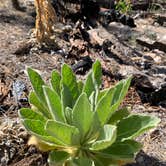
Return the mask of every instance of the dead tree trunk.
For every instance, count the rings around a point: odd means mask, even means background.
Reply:
[[[36,21],[36,38],[39,43],[44,43],[49,44],[51,42],[52,44],[52,40],[51,37],[53,34],[53,27],[56,21],[56,14],[53,7],[52,6],[50,0],[35,0],[36,14],[37,12]]]

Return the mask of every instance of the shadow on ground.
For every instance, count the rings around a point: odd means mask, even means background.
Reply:
[[[26,13],[18,14],[13,14],[3,10],[1,10],[0,13],[0,23],[9,23],[15,25],[15,24],[27,26],[34,27],[35,23],[35,18],[34,18],[30,16],[26,16]]]
[[[136,163],[127,164],[126,166],[166,166],[166,160],[164,163],[164,161],[162,162],[158,159],[154,157],[150,156],[149,156],[143,151],[141,151],[136,157]]]

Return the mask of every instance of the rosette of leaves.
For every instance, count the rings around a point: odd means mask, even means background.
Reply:
[[[135,141],[134,139],[145,131],[154,127],[161,121],[156,117],[154,117],[143,115],[130,114],[127,108],[118,109],[127,92],[131,81],[131,77],[121,81],[112,88],[101,90],[102,76],[101,64],[97,60],[93,65],[93,66],[84,83],[81,81],[77,81],[76,77],[71,68],[65,64],[62,66],[61,75],[57,71],[53,71],[51,76],[50,85],[48,85],[43,81],[41,77],[35,70],[28,68],[28,73],[33,89],[29,96],[29,101],[31,105],[31,109],[27,108],[23,108],[19,110],[19,115],[23,124],[25,127],[33,137],[39,149],[45,151],[49,151],[49,156],[48,161],[50,165],[61,166],[99,166],[122,165],[125,163],[133,161],[135,154],[141,149],[141,144]]]

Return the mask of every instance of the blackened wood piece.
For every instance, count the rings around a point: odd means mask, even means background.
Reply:
[[[92,62],[93,63],[91,58],[88,56],[84,56],[86,57],[82,57],[82,59],[76,63],[77,64],[72,65],[72,69],[75,73],[79,73],[78,72],[81,74],[85,74],[85,72],[89,70],[92,66]],[[83,72],[80,72],[78,71],[80,70]]]

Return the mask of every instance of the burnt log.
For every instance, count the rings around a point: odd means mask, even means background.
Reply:
[[[66,3],[71,3],[76,4],[87,3],[85,2],[90,1],[96,3],[97,3],[101,6],[109,9],[114,7],[115,5],[115,0],[62,0]],[[53,0],[56,1],[60,1],[58,0]]]

